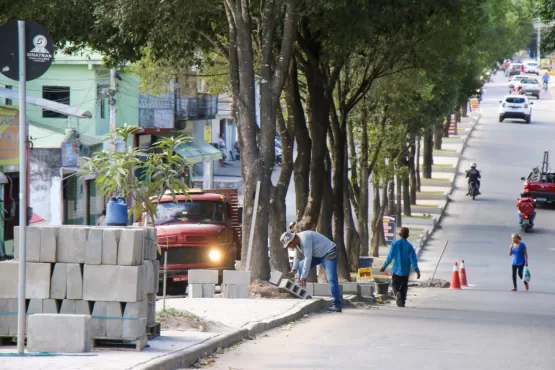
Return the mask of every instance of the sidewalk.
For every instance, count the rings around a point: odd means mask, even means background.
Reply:
[[[98,369],[107,370],[134,369],[151,370],[184,368],[194,364],[199,358],[216,351],[219,347],[224,348],[240,340],[277,326],[302,318],[306,314],[323,309],[330,303],[325,299],[312,299],[308,300],[288,299],[225,299],[221,298],[203,299],[178,298],[166,300],[166,306],[187,311],[199,317],[208,323],[208,332],[184,331],[162,331],[161,336],[148,341],[149,346],[141,352],[136,352],[134,348],[124,349],[108,349],[100,348],[89,353],[77,355],[61,355],[51,356],[45,355],[20,357],[16,355],[16,346],[0,346],[1,369],[19,370],[28,369],[61,370]],[[157,311],[162,310],[162,301],[157,301]]]

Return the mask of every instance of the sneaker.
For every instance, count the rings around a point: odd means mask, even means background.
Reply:
[[[405,307],[405,304],[402,299],[401,294],[399,291],[396,295],[396,303],[398,307]]]
[[[517,291],[517,289],[515,288],[513,288],[509,291]]]
[[[334,305],[327,308],[328,313],[329,312],[342,312],[342,308],[340,307],[338,307]]]
[[[530,290],[529,289],[529,283],[526,283],[525,286],[526,291]]]

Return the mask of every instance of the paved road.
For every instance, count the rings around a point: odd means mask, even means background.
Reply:
[[[498,102],[506,92],[507,80],[499,75],[488,88],[482,106],[483,116],[464,153],[462,168],[475,160],[483,172],[482,196],[474,202],[466,197],[466,182],[459,176],[456,189],[447,210],[449,214],[421,257],[422,278],[429,278],[445,241],[450,240],[436,277],[450,279],[453,262],[465,259],[469,282],[475,287],[462,291],[414,288],[409,293],[408,307],[404,309],[391,306],[368,310],[346,310],[341,314],[320,314],[296,325],[290,331],[276,330],[266,338],[247,342],[217,359],[216,369],[339,369],[370,368],[394,370],[444,369],[453,370],[535,369],[550,370],[555,368],[554,336],[555,320],[555,207],[545,207],[538,210],[536,229],[523,237],[529,248],[531,277],[531,291],[511,292],[510,259],[507,253],[511,233],[518,232],[515,203],[522,186],[520,177],[527,175],[533,166],[541,163],[543,149],[555,149],[555,102],[544,96],[535,102],[531,125],[508,121],[502,124],[497,122]]]

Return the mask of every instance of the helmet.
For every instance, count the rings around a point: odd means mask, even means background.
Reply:
[[[477,165],[474,161],[471,165],[471,168],[476,168],[477,166]]]
[[[524,190],[524,191],[521,192],[521,197],[526,198],[524,197],[529,197],[530,195],[530,193],[529,192]]]

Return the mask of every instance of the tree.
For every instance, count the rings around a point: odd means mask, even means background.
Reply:
[[[92,157],[84,157],[79,173],[80,176],[96,176],[96,181],[100,194],[107,196],[122,196],[127,199],[131,198],[133,202],[130,206],[130,214],[134,214],[137,218],[146,214],[152,224],[156,218],[157,205],[161,198],[168,193],[172,195],[175,201],[177,194],[187,194],[188,188],[182,176],[191,165],[175,152],[179,147],[187,142],[188,138],[181,136],[160,139],[152,146],[152,150],[148,153],[136,148],[127,147],[121,152],[103,151],[95,153]],[[118,137],[127,142],[131,139],[132,135],[140,131],[140,128],[126,125],[110,133],[108,140],[113,140]]]

